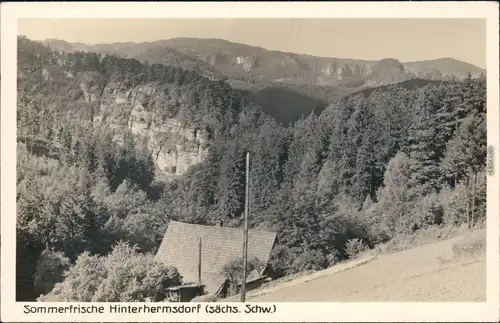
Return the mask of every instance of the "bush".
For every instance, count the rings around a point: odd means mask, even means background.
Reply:
[[[415,201],[411,216],[414,220],[415,227],[420,228],[424,228],[435,224],[440,225],[443,221],[443,208],[440,201],[438,194],[433,193],[424,197],[419,200]]]
[[[339,262],[341,258],[340,257],[340,252],[337,250],[333,250],[332,252],[326,255],[326,260],[328,267],[333,265]]]
[[[241,283],[243,280],[242,272],[243,274],[243,259],[239,258],[232,261],[225,265],[221,273],[223,275],[229,280],[230,284],[230,294],[234,294],[237,290],[236,288],[236,284]],[[248,260],[247,265],[247,278],[252,275],[254,271],[257,271],[259,275],[264,267],[263,263],[255,257]]]
[[[230,262],[223,267],[222,274],[226,277],[232,282],[241,282],[243,279],[242,275],[243,269],[243,260],[241,257]],[[260,260],[255,257],[247,260],[247,275],[251,273],[252,271],[256,270],[260,273],[263,268],[263,264]]]
[[[483,235],[483,237],[479,237],[468,241],[464,241],[454,244],[452,248],[453,253],[455,258],[470,257],[474,257],[480,253],[484,253],[486,249],[486,239]]]
[[[47,293],[51,291],[56,283],[61,282],[64,278],[63,274],[70,268],[71,264],[69,258],[65,257],[63,253],[45,249],[41,254],[37,264],[34,280],[35,291],[38,295]]]
[[[387,224],[382,221],[375,221],[371,224],[368,236],[372,244],[373,245],[377,245],[382,244],[388,242],[391,238],[391,234],[390,230],[387,225]]]
[[[328,257],[322,251],[318,250],[306,250],[302,252],[295,257],[292,263],[293,272],[297,272],[309,270],[319,270],[327,268],[329,265],[328,261]]]
[[[463,184],[459,184],[452,190],[448,188],[443,189],[440,193],[440,198],[443,210],[443,220],[446,225],[456,225],[468,222],[467,221],[467,187]]]
[[[353,239],[349,239],[346,244],[345,252],[349,258],[354,258],[359,255],[359,254],[368,250],[368,248],[361,239],[355,238]]]
[[[384,250],[388,252],[392,252],[397,251],[414,248],[428,243],[451,238],[467,232],[468,230],[466,225],[458,226],[433,225],[416,231],[412,234],[400,234],[396,236],[388,242],[382,245],[378,246],[380,250]]]
[[[289,254],[288,249],[280,245],[276,245],[273,249],[268,263],[269,267],[269,275],[273,278],[277,278],[281,277],[285,275],[287,271],[287,263],[289,259]]]

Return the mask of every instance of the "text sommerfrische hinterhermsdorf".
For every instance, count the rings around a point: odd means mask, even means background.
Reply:
[[[244,306],[213,304],[211,303],[207,305],[200,304],[192,305],[183,304],[173,305],[160,305],[146,304],[128,305],[113,304],[107,305],[108,309],[106,313],[137,314],[145,313],[148,314],[188,314],[192,313],[197,314],[201,313],[212,314],[236,314],[240,313],[251,314],[272,314],[276,312],[276,305],[266,306],[246,304]],[[35,305],[24,305],[24,314],[105,314],[105,306],[89,305],[83,306],[79,305],[57,306],[45,306],[42,304]]]

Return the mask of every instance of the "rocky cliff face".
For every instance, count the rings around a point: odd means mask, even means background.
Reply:
[[[242,66],[245,72],[249,72],[250,71],[254,68],[256,67],[256,58],[252,56],[236,56],[233,61],[237,64]]]
[[[158,169],[157,174],[165,173],[179,175],[186,173],[190,168],[204,160],[208,154],[210,145],[216,140],[223,140],[236,130],[246,108],[260,110],[259,106],[251,102],[248,93],[232,89],[229,84],[217,79],[213,80],[196,71],[169,65],[140,63],[140,60],[85,52],[62,53],[23,37],[18,37],[18,111],[30,111],[23,114],[23,125],[30,127],[26,133],[38,135],[38,124],[43,122],[46,127],[53,123],[53,128],[42,134],[47,141],[54,141],[59,145],[61,140],[71,139],[71,134],[62,139],[61,125],[66,122],[89,122],[95,126],[103,125],[103,132],[112,128],[115,136],[112,140],[118,144],[123,143],[126,135],[131,134],[137,137],[138,148],[148,147]],[[240,64],[248,64],[252,61],[243,59]],[[80,144],[78,141],[64,144]]]
[[[165,116],[158,107],[151,107],[150,103],[159,95],[165,95],[168,86],[153,83],[143,84],[127,89],[121,84],[112,82],[105,84],[98,73],[84,73],[81,77],[80,86],[85,102],[96,107],[93,117],[94,126],[105,124],[117,131],[116,141],[119,143],[125,130],[129,130],[140,139],[146,140],[159,170],[166,173],[180,175],[184,173],[192,166],[202,161],[207,154],[210,142],[210,133],[206,130],[187,126],[175,118]],[[180,106],[188,103],[181,97],[167,96],[166,105]]]

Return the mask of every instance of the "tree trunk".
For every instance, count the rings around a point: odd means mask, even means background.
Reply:
[[[471,220],[471,228],[475,227],[474,226],[475,207],[476,189],[477,173],[474,173],[472,185],[472,201]]]
[[[467,179],[466,197],[466,212],[467,226],[470,230],[470,225],[469,208],[469,199],[470,181],[470,176],[468,176]]]

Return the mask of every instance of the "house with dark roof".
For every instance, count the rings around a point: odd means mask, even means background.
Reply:
[[[190,224],[174,221],[170,221],[163,240],[155,257],[156,261],[176,267],[182,276],[185,283],[195,283],[204,285],[205,292],[220,297],[226,297],[228,292],[228,279],[223,274],[224,267],[231,262],[242,257],[243,237],[244,231],[239,228],[224,227],[220,224],[213,226]],[[266,276],[270,255],[276,241],[276,233],[257,230],[248,230],[248,259],[256,258],[264,265],[258,270],[248,273],[247,284],[249,289],[258,286]]]

